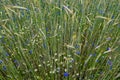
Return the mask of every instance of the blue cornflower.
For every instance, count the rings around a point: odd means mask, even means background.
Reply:
[[[47,48],[46,43],[43,43],[43,47],[46,48]]]
[[[9,56],[9,53],[6,53],[6,56]]]
[[[112,65],[113,65],[111,60],[108,60],[107,63],[109,65],[109,69],[112,70]]]
[[[102,10],[97,11],[100,13],[98,14],[104,14],[104,11]]]
[[[3,39],[6,37],[3,35],[2,38]]]
[[[112,66],[110,66],[109,69],[112,70]]]
[[[93,56],[96,56],[96,53],[94,53]]]
[[[23,16],[25,15],[23,11],[21,13],[21,17],[25,17]]]
[[[2,68],[5,72],[7,68],[8,67],[4,66]]]
[[[96,56],[96,53],[91,53],[90,56]]]
[[[70,62],[73,63],[74,61],[74,59],[71,59]]]
[[[19,62],[17,60],[13,60],[14,64],[15,63]]]
[[[112,66],[112,62],[113,61],[109,60],[107,61],[108,65]]]
[[[111,40],[111,37],[107,37],[106,39],[107,41]]]
[[[97,62],[99,62],[99,60],[94,61]]]
[[[112,15],[111,19],[114,19],[114,15]]]
[[[109,46],[106,50],[107,50],[107,51],[111,49]]]
[[[46,32],[50,31],[49,30],[48,26],[47,28],[46,26]]]
[[[18,61],[19,60],[15,60],[13,61],[15,65],[16,66],[18,67],[20,65]]]
[[[30,19],[30,15],[27,15],[27,19]]]
[[[4,61],[0,60],[0,64],[4,63],[2,62]]]
[[[79,48],[79,44],[78,46],[76,43],[75,48]]]
[[[32,54],[34,52],[31,50],[29,50],[29,54]]]
[[[69,75],[69,73],[65,72],[64,73],[64,77],[68,77]]]
[[[93,41],[92,43],[92,47],[96,46],[95,45]]]
[[[78,51],[75,53],[79,55],[80,53],[80,51]]]

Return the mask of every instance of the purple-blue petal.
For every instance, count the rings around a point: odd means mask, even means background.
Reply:
[[[69,73],[65,72],[64,73],[64,77],[68,77],[69,75]]]

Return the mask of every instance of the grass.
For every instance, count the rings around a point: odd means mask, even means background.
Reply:
[[[8,0],[1,0],[0,3],[0,61],[0,79],[3,80],[120,80],[120,65],[119,61],[120,55],[120,15],[120,0]]]

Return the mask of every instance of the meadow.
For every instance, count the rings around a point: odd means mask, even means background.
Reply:
[[[120,0],[0,0],[0,80],[120,80],[120,22]]]

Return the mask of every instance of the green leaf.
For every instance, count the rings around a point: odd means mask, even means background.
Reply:
[[[0,53],[4,52],[3,51],[3,46],[0,46]]]

